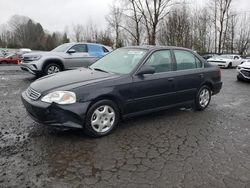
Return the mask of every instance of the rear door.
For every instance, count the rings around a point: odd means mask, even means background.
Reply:
[[[175,59],[175,70],[176,74],[175,78],[176,84],[176,88],[175,92],[177,92],[177,94],[176,103],[180,103],[190,101],[195,99],[197,91],[201,84],[204,78],[204,66],[201,60],[195,55],[191,52],[187,50],[182,50],[176,49],[178,50],[173,50],[173,52]]]
[[[129,106],[130,108],[128,110],[133,113],[134,112],[146,111],[152,109],[158,108],[166,106],[173,104],[174,92],[175,84],[173,68],[173,64],[171,52],[170,50],[159,50],[161,51],[156,51],[152,53],[143,66],[150,66],[154,68],[155,72],[154,74],[136,75],[133,76],[133,101]]]

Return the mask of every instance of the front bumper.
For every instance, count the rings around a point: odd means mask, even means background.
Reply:
[[[45,125],[47,125],[55,127],[64,127],[73,128],[83,128],[83,127],[85,120],[85,114],[86,116],[88,106],[90,102],[78,103],[71,104],[67,105],[61,105],[54,103],[50,104],[43,102],[39,100],[35,101],[27,97],[26,92],[23,92],[21,97],[24,105],[28,113],[35,121]]]
[[[214,65],[216,65],[223,68],[228,67],[228,64],[230,63],[226,62],[214,62],[210,61],[212,62],[208,62]]]
[[[37,75],[41,74],[42,72],[42,70],[39,70],[37,66],[38,65],[27,63],[20,62],[22,63],[19,64],[21,69],[24,71],[26,71],[32,74]]]
[[[243,80],[248,80],[249,82],[250,78],[250,69],[241,68],[240,70],[238,69],[237,68],[238,75],[237,76]]]

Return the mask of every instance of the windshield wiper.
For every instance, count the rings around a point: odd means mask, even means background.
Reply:
[[[103,72],[108,73],[109,73],[109,72],[99,68],[90,68],[90,69]]]

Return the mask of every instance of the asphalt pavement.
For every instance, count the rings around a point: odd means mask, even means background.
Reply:
[[[86,137],[81,130],[72,130],[62,131],[52,129],[34,122],[27,114],[21,102],[20,95],[36,77],[22,71],[16,66],[0,66],[0,187],[57,187],[61,188],[75,187],[79,188],[86,187],[120,187],[136,187],[140,188],[155,187],[164,188],[173,187],[177,188],[186,187],[215,187],[250,188],[250,83],[236,81],[236,69],[222,69],[223,88],[220,94],[213,96],[210,106],[204,112],[194,112],[193,110],[173,109],[131,119],[125,121],[110,135],[96,139]]]

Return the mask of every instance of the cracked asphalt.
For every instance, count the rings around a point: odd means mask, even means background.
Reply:
[[[57,187],[62,188],[75,187],[79,188],[86,187],[117,187],[121,188],[134,187],[142,188],[153,187],[165,188],[171,187],[175,188],[190,187],[219,187],[246,188],[250,187],[250,83],[236,81],[236,71],[232,69],[222,69],[223,88],[221,93],[213,97],[210,105],[204,112],[196,112],[189,110],[173,109],[124,121],[112,134],[102,138],[95,139],[84,136],[80,130],[59,131],[38,124],[28,117],[20,99],[21,94],[35,78],[31,75],[23,72],[16,66],[0,66],[0,187]]]

